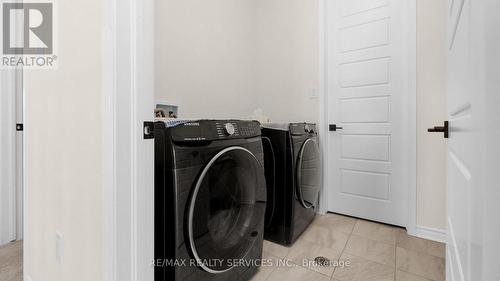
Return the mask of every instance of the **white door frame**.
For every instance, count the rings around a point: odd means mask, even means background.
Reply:
[[[110,281],[153,281],[153,268],[151,264],[153,249],[153,170],[138,164],[144,154],[153,155],[154,140],[142,140],[143,130],[140,121],[153,120],[154,82],[153,76],[154,66],[154,0],[105,0],[103,54],[103,123],[102,132],[103,156],[102,160],[103,170],[103,255],[104,259],[103,280]],[[144,151],[145,145],[148,150]]]
[[[0,138],[0,151],[1,155],[0,164],[0,245],[6,244],[17,239],[17,209],[16,174],[16,125],[16,106],[15,71],[11,70],[1,70],[0,77],[0,86],[2,94],[0,98],[1,127]]]
[[[25,207],[24,200],[25,187],[24,183],[25,171],[25,160],[24,162],[25,155],[24,151],[25,145],[25,133],[24,129],[21,131],[16,131],[16,199],[17,197],[16,206],[17,207],[16,214],[16,224],[17,240],[22,240],[24,237],[24,224],[25,226],[24,211]],[[16,93],[16,124],[24,124],[25,117],[24,102],[25,98],[24,91],[24,72],[23,68],[18,70],[15,70],[14,85]]]
[[[407,139],[408,149],[407,153],[408,157],[408,169],[407,173],[404,177],[409,189],[409,215],[407,229],[409,234],[416,235],[416,156],[416,88],[416,10],[416,0],[405,0],[407,7],[407,18],[408,64],[408,95],[408,109]],[[321,143],[320,147],[323,158],[323,182],[322,195],[320,205],[320,213],[325,214],[328,210],[328,193],[329,179],[328,174],[329,168],[328,163],[329,147],[328,136],[329,132],[328,127],[328,85],[327,81],[328,73],[328,65],[326,61],[328,57],[327,39],[328,33],[327,22],[328,16],[326,6],[326,2],[331,0],[319,0],[319,60],[320,101],[319,132]]]

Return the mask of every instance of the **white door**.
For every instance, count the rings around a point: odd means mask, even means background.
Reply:
[[[327,75],[328,83],[327,102],[329,123],[343,128],[328,133],[328,203],[329,211],[406,227],[408,221],[408,185],[406,181],[408,142],[405,138],[408,121],[408,75],[407,30],[408,11],[406,1],[396,0],[327,0],[327,52],[328,56]]]
[[[448,83],[447,92],[450,129],[448,144],[448,192],[447,281],[493,281],[500,280],[500,239],[500,194],[499,189],[500,133],[500,119],[498,113],[500,102],[499,70],[500,58],[499,21],[500,3],[496,0],[450,0],[448,20]]]

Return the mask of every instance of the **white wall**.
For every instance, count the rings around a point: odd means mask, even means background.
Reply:
[[[180,106],[179,118],[247,118],[255,108],[255,80],[254,9],[253,0],[158,0],[155,7],[156,35],[156,95],[158,99],[167,100],[175,103]]]
[[[317,121],[318,111],[317,99],[311,100],[308,96],[312,90],[318,88],[318,60],[317,1],[287,0],[217,0],[213,1],[193,0],[162,0],[156,2],[156,95],[158,99],[170,101],[180,105],[180,118],[248,118],[256,108],[262,108],[271,121]]]
[[[417,0],[417,132],[417,225],[440,229],[446,229],[446,143],[442,134],[427,133],[427,129],[440,124],[446,119],[446,18],[446,0]]]
[[[58,1],[59,31],[59,68],[54,70],[27,71],[25,81],[27,118],[26,123],[27,145],[26,149],[27,157],[27,220],[25,258],[25,273],[33,281],[89,281],[98,281],[102,279],[102,209],[101,122],[102,77],[101,65],[103,0],[74,0],[70,1]],[[56,231],[63,235],[62,263],[56,262],[55,247]]]
[[[306,121],[317,122],[319,117],[319,100],[310,98],[312,91],[319,89],[319,57],[318,0],[255,0],[258,12],[256,20],[257,36],[256,44],[258,53],[257,61],[257,76],[256,83],[257,103],[271,119],[274,122]]]

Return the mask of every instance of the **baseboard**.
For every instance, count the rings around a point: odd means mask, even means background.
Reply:
[[[430,240],[443,243],[446,243],[446,230],[439,229],[433,228],[417,225],[415,231],[415,236],[421,238]]]

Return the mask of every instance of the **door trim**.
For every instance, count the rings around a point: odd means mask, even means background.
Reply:
[[[442,229],[433,228],[419,225],[416,226],[415,236],[425,239],[438,242],[445,243],[446,243],[446,231]]]
[[[141,182],[145,174],[150,173],[153,180],[153,171],[142,167],[137,163],[141,155],[140,142],[143,135],[142,122],[153,120],[154,78],[150,72],[154,69],[153,55],[154,51],[154,0],[104,0],[104,12],[102,58],[103,87],[102,114],[102,138],[103,234],[103,263],[102,272],[103,280],[116,281],[154,281],[152,262],[154,257],[152,241],[154,236],[153,218],[153,184]],[[151,112],[146,119],[139,122],[145,112]],[[155,143],[150,140],[143,140],[149,142],[148,148],[152,148]],[[118,159],[124,153],[128,157]],[[151,105],[147,104],[151,99]]]
[[[407,77],[408,81],[407,120],[407,127],[405,132],[405,136],[407,140],[408,148],[406,157],[408,165],[408,171],[403,177],[408,186],[409,193],[408,216],[407,230],[410,235],[417,235],[416,226],[416,196],[417,192],[416,175],[416,124],[417,120],[416,111],[416,95],[417,91],[416,62],[416,0],[405,0],[406,8],[408,14],[407,19],[407,48],[408,68]],[[329,179],[327,172],[329,168],[327,155],[329,155],[328,128],[328,64],[325,62],[328,56],[327,39],[328,33],[327,22],[328,18],[326,6],[326,1],[332,0],[319,0],[319,74],[319,87],[320,97],[319,101],[320,105],[319,120],[320,152],[322,156],[323,170],[321,196],[319,212],[322,214],[328,213],[328,193]]]
[[[0,175],[0,245],[4,245],[16,240],[17,220],[16,171],[16,137],[17,133],[15,128],[16,121],[16,85],[15,81],[16,77],[14,70],[3,70],[0,76],[0,85],[2,92],[0,107],[0,112],[3,118],[2,123],[6,126],[2,126],[0,134],[0,151],[2,152],[0,163],[1,170]]]

